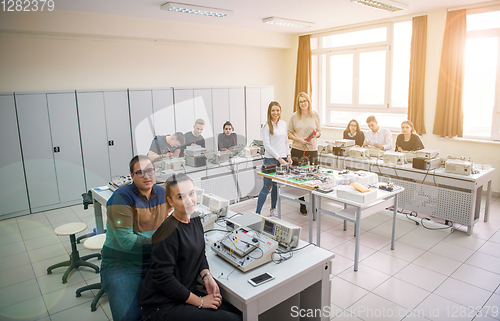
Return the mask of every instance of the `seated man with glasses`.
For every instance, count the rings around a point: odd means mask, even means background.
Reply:
[[[152,235],[167,217],[167,209],[165,193],[165,188],[155,184],[156,179],[154,166],[149,158],[143,155],[137,155],[131,160],[129,166],[133,183],[124,186],[115,191],[107,203],[107,225],[106,238],[102,251],[101,276],[101,284],[107,295],[114,320],[142,320],[142,315],[138,299],[142,289],[143,280],[151,261]]]

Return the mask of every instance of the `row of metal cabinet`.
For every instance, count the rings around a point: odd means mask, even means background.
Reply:
[[[82,203],[81,194],[93,187],[105,185],[115,176],[128,174],[128,163],[134,154],[146,154],[154,136],[191,131],[197,118],[203,118],[206,124],[203,134],[209,148],[216,149],[217,136],[222,130],[222,125],[227,119],[231,121],[244,144],[260,138],[260,125],[265,121],[267,106],[274,97],[274,88],[267,86],[216,88],[180,88],[31,92],[0,93],[0,176],[2,180],[0,187],[0,219]]]

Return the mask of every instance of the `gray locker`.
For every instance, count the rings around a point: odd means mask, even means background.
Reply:
[[[134,155],[142,154],[147,155],[152,140],[155,136],[152,101],[152,90],[129,90],[130,119],[133,145],[133,151]]]
[[[18,115],[19,128],[31,212],[35,212],[60,206],[76,204],[81,202],[81,194],[86,191],[83,172],[81,149],[75,98],[75,92],[63,92],[59,93],[16,93],[15,97]]]
[[[247,126],[247,137],[249,144],[255,139],[261,139],[261,126],[267,121],[267,109],[269,104],[274,98],[274,87],[270,86],[249,86],[245,87]]]
[[[194,104],[195,114],[194,120],[189,130],[190,131],[192,130],[194,125],[194,121],[199,118],[203,119],[205,122],[205,126],[204,130],[202,134],[205,139],[206,148],[211,149],[216,149],[215,144],[214,134],[212,120],[213,111],[212,100],[212,89],[194,89]]]
[[[133,156],[132,149],[132,140],[130,124],[128,97],[126,90],[120,91],[108,91],[104,92],[105,107],[107,131],[107,137],[109,148],[109,160],[111,172],[111,177],[122,175],[129,173],[129,163]]]
[[[218,136],[223,130],[223,124],[228,120],[230,120],[229,111],[229,88],[212,88],[213,106],[213,133],[215,138],[214,141],[214,150],[217,150],[218,146],[217,147]]]
[[[72,202],[77,203],[82,201],[81,194],[86,191],[83,168],[79,129],[77,113],[75,91],[68,93],[51,93],[47,94],[47,101],[52,140],[54,148],[54,157],[59,193],[59,202],[62,203]]]
[[[29,212],[29,207],[27,191],[19,137],[17,118],[13,94],[0,94],[0,135],[2,150],[0,154],[0,176],[3,182],[9,182],[0,184],[0,218],[28,214]]]
[[[239,88],[229,88],[229,112],[230,116],[229,118],[234,127],[234,131],[238,136],[238,144],[247,145],[246,123],[245,106],[245,95],[244,88],[243,87]]]
[[[131,137],[127,90],[119,91],[92,91],[88,92],[82,91],[77,92],[78,104],[78,110],[86,181],[88,189],[99,186],[107,185],[111,178],[120,175],[124,175],[129,172],[128,164],[132,156]]]
[[[158,89],[152,90],[153,114],[155,133],[157,135],[163,135],[172,134],[177,131],[176,129],[175,116],[173,96],[173,90],[170,88],[166,89]]]
[[[50,128],[48,115],[46,93],[32,94],[20,94],[16,93],[15,97],[18,115],[18,119],[23,155],[29,199],[31,208],[35,208],[52,205],[59,203],[59,197],[54,160],[54,155]]]
[[[174,89],[175,111],[175,117],[176,131],[184,133],[191,130],[195,120],[194,94],[193,89]]]
[[[88,189],[94,187],[106,185],[110,180],[110,169],[106,127],[106,121],[104,105],[104,97],[102,92],[77,92],[78,108],[80,123],[80,130],[82,142],[82,147],[84,158],[85,176]]]

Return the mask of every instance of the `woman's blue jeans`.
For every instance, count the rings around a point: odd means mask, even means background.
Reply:
[[[263,206],[266,200],[268,194],[271,192],[271,209],[276,209],[278,190],[277,184],[270,179],[264,176],[263,182],[263,186],[259,194],[258,199],[256,213],[260,214]],[[273,164],[279,165],[279,161],[274,158],[264,158],[264,165]]]

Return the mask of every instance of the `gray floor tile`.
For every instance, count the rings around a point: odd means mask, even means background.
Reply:
[[[6,287],[2,288],[0,292],[0,308],[4,308],[8,306],[34,298],[41,296],[37,281],[36,279],[32,279],[27,281],[22,282]]]
[[[108,317],[100,307],[94,312],[90,312],[90,302],[85,302],[78,305],[54,314],[50,315],[52,321],[65,321],[69,320],[74,321],[109,321]]]
[[[90,304],[91,298],[84,296],[77,298],[75,293],[77,289],[87,284],[83,281],[82,283],[71,286],[45,294],[43,294],[43,299],[45,303],[50,316],[51,315],[63,311],[84,303],[87,302]]]
[[[10,256],[4,257],[0,260],[0,273],[5,270],[8,270],[17,267],[25,265],[30,264],[29,256],[28,256],[27,252],[24,252],[16,254]]]
[[[19,321],[35,321],[33,320],[41,321],[45,321],[49,320],[47,310],[44,302],[41,296],[34,298],[0,309],[0,316],[2,321],[14,320]]]
[[[67,253],[63,245],[59,243],[57,244],[48,245],[42,248],[30,250],[29,249],[28,254],[30,257],[31,262],[35,262],[62,255],[66,253]]]
[[[15,242],[17,243],[12,243],[5,245],[0,245],[0,258],[2,258],[21,253],[26,252],[26,247],[24,243],[22,242]]]
[[[0,288],[6,287],[12,285],[29,280],[36,278],[31,265],[24,265],[22,266],[11,269],[2,271],[0,274]]]

